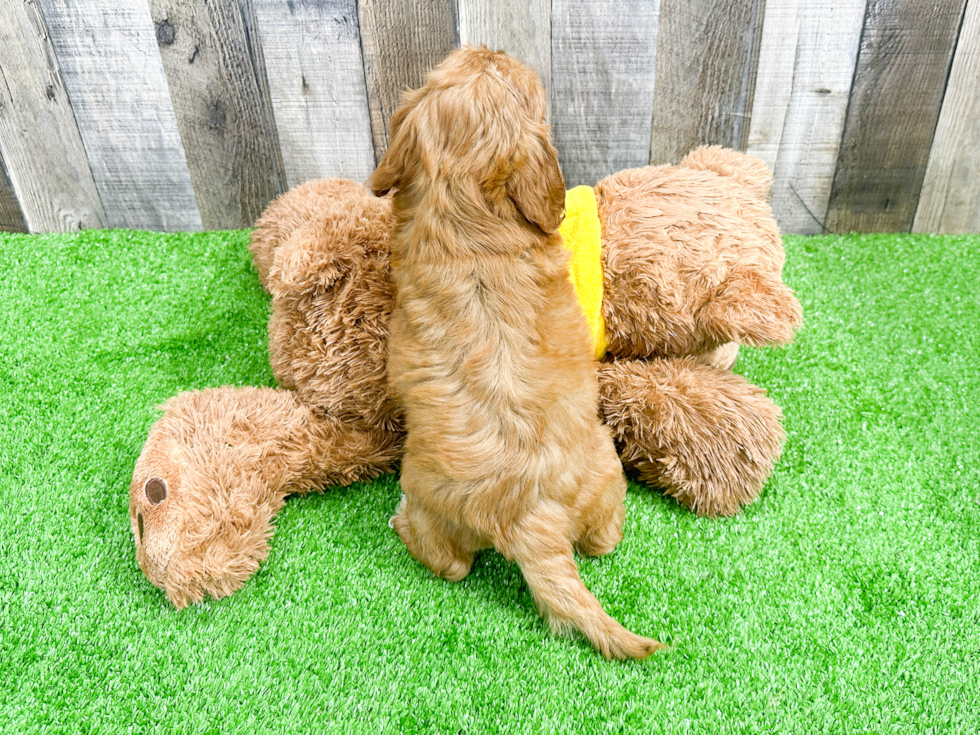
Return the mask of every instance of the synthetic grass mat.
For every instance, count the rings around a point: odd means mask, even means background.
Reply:
[[[628,627],[672,646],[643,663],[608,663],[581,640],[555,638],[542,622],[516,567],[490,551],[479,556],[470,577],[457,585],[438,580],[412,560],[386,522],[400,497],[396,476],[290,500],[279,517],[271,555],[257,575],[232,597],[176,612],[137,568],[127,515],[130,473],[161,402],[180,391],[214,385],[274,385],[266,354],[267,296],[261,291],[241,232],[169,235],[94,230],[73,236],[0,236],[0,729],[5,732],[708,732],[979,732],[980,699],[980,237],[870,236],[787,238],[786,281],[799,293],[807,322],[787,350],[743,350],[736,369],[783,406],[788,437],[783,457],[760,500],[733,519],[700,519],[654,490],[631,482],[624,541],[608,558],[579,560],[583,578],[609,612]]]

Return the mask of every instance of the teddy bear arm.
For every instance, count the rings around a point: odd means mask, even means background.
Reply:
[[[718,289],[696,313],[697,329],[719,345],[734,342],[758,347],[787,344],[792,341],[796,331],[802,323],[802,309],[793,291],[776,276],[747,269],[737,269],[732,271]]]
[[[643,481],[660,488],[701,516],[733,515],[758,496],[780,454],[784,436],[780,410],[760,390],[735,374],[700,364],[692,358],[605,362],[599,369],[600,406],[605,422],[611,429],[625,467],[635,470]]]
[[[291,191],[269,206],[253,233],[250,248],[263,285],[274,297],[292,296],[299,298],[312,291],[331,287],[334,282],[357,274],[365,260],[371,261],[370,267],[387,266],[389,233],[391,228],[391,198],[375,198],[363,185],[341,179],[326,179],[297,188],[295,198]]]
[[[277,300],[301,300],[318,291],[333,288],[338,281],[343,281],[351,275],[352,268],[360,255],[338,230],[338,222],[312,219],[299,226],[287,237],[278,243],[271,259],[266,282],[269,293]],[[259,261],[256,255],[257,269]]]

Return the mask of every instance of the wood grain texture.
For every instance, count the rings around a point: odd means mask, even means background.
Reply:
[[[767,0],[763,34],[747,151],[763,159],[774,172],[772,203],[774,216],[784,232],[811,234],[823,232],[860,40],[866,0]]]
[[[2,157],[0,157],[0,231],[11,232],[27,232],[27,227],[7,173]]]
[[[913,225],[913,231],[956,234],[980,232],[980,0],[971,0],[967,6],[923,183],[922,191]]]
[[[4,0],[0,5],[0,152],[27,226],[31,232],[65,232],[106,225],[106,219],[73,114],[57,61],[40,8],[35,0]]]
[[[703,144],[718,144],[744,151],[747,143],[763,23],[765,0],[661,0],[650,154],[650,163],[676,163],[693,148]]]
[[[483,45],[495,50],[501,50],[521,60],[536,71],[544,86],[549,100],[549,115],[552,88],[551,37],[552,31],[551,0],[500,0],[494,3],[483,0],[458,0],[460,44]]]
[[[455,0],[359,0],[358,10],[373,139],[376,160],[380,160],[387,148],[389,131],[388,122],[399,101],[402,90],[417,88],[423,83],[425,73],[440,62],[458,43],[457,10]]]
[[[238,0],[242,18],[249,55],[261,102],[261,106],[271,144],[271,152],[273,169],[270,173],[278,193],[283,193],[289,188],[280,148],[272,98],[272,93],[266,67],[264,49],[259,28],[259,21],[256,6],[257,0]]]
[[[654,94],[654,67],[658,33],[659,0],[628,0],[624,2],[579,0],[554,0],[552,7],[552,102],[553,130],[567,187],[590,184],[621,169],[646,165],[649,160],[651,119]]]
[[[832,231],[903,232],[911,228],[939,115],[943,94],[966,0],[868,0],[859,54],[825,226]]]
[[[87,0],[40,0],[75,116],[109,226],[169,231],[201,229],[201,222],[154,33],[154,28],[145,0],[114,0],[111,13]]]
[[[238,228],[251,225],[271,199],[280,192],[281,186],[277,176],[275,131],[269,125],[270,116],[265,106],[250,54],[242,14],[237,0],[212,0],[208,3],[179,0],[149,0],[150,9],[203,225],[208,229]]]
[[[291,0],[288,4],[278,0],[253,0],[258,21],[282,158],[289,187],[311,179],[336,176],[364,182],[374,168],[374,152],[358,25],[356,0]]]

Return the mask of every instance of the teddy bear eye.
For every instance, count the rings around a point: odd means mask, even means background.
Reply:
[[[167,484],[163,479],[154,477],[147,480],[144,489],[145,495],[147,499],[152,505],[156,505],[163,501],[167,496]]]

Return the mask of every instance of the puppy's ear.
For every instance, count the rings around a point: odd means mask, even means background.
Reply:
[[[368,186],[376,196],[382,196],[401,186],[415,148],[415,142],[411,127],[403,124],[418,101],[417,94],[420,90],[404,94],[399,107],[393,114],[390,120],[391,131],[388,148],[377,167],[368,180]]]
[[[367,185],[376,196],[383,196],[393,189],[400,188],[407,165],[408,148],[403,139],[408,136],[393,134],[390,139],[388,148],[374,172],[370,175]]]
[[[546,133],[544,126],[522,137],[513,159],[513,171],[507,185],[507,194],[524,217],[535,224],[546,233],[556,232],[563,218],[565,195],[564,182],[558,161],[557,153]]]

